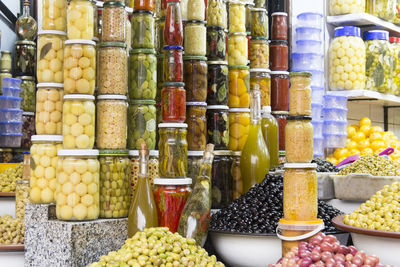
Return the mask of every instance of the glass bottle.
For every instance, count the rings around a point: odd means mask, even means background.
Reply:
[[[180,219],[178,229],[178,233],[184,237],[195,239],[198,245],[203,246],[206,241],[209,223],[212,198],[211,189],[211,178],[212,164],[214,156],[213,152],[214,148],[214,144],[208,144],[205,151],[197,180],[193,190],[185,206]]]
[[[242,152],[240,163],[241,173],[243,181],[243,193],[248,192],[250,188],[264,179],[266,174],[268,174],[270,165],[270,158],[267,146],[263,137],[261,125],[261,114],[260,91],[256,89],[251,91],[251,121],[248,138]]]
[[[29,0],[25,0],[23,4],[23,13],[18,19],[16,23],[16,30],[19,40],[28,40],[32,41],[35,39],[37,32],[37,24],[34,18],[30,16],[30,4]]]
[[[270,169],[276,168],[279,164],[279,141],[278,124],[276,119],[271,114],[271,106],[264,106],[262,112],[262,117],[261,126],[264,140],[267,145],[268,150],[270,155]]]
[[[147,145],[144,143],[142,143],[139,152],[139,170],[138,179],[136,185],[136,189],[132,198],[128,218],[128,237],[132,237],[137,231],[142,231],[146,228],[158,226],[158,220],[156,207],[154,199],[153,191],[152,191],[149,179],[148,170],[149,153],[147,149]]]

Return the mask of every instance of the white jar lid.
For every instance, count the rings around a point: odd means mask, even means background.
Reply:
[[[39,37],[41,35],[49,34],[60,35],[67,36],[67,33],[63,31],[53,30],[41,30],[43,31],[39,31],[38,33]]]
[[[264,68],[252,68],[251,67],[250,72],[260,72],[269,73],[271,72],[270,69]]]
[[[64,95],[64,100],[95,100],[95,97],[93,95],[77,94],[67,94],[69,95]]]
[[[95,149],[60,149],[62,150],[58,150],[58,156],[98,156],[99,154],[99,150]]]
[[[98,95],[97,98],[99,100],[127,100],[127,97],[124,95],[115,95],[112,94],[108,95]]]
[[[138,157],[139,155],[139,150],[129,150],[129,156]]]
[[[288,14],[284,12],[274,12],[274,14],[273,12],[271,16],[278,16],[279,15],[284,16],[288,16]]]
[[[162,128],[186,128],[189,126],[185,123],[161,123],[157,125],[159,126],[157,127]]]
[[[191,185],[192,183],[192,179],[190,178],[177,178],[173,179],[163,178],[157,178],[153,180],[154,185]]]
[[[64,88],[64,84],[62,83],[38,83],[37,86],[37,88]]]
[[[217,109],[225,110],[229,110],[229,107],[224,105],[210,105],[206,107],[208,108],[206,109],[219,110]]]
[[[52,142],[62,142],[63,140],[63,136],[61,135],[34,135],[30,137],[32,142],[38,141],[47,142],[45,141]]]
[[[262,113],[271,113],[271,106],[263,106],[262,109]]]
[[[207,106],[207,103],[205,102],[186,102],[186,105],[189,106]]]
[[[315,169],[317,168],[317,164],[315,163],[285,163],[284,166],[285,169]]]
[[[97,44],[93,41],[84,39],[70,39],[65,41],[65,45],[72,44],[77,44],[90,45],[94,46]]]
[[[227,156],[232,155],[232,151],[230,150],[214,150],[213,153],[215,156]]]
[[[289,75],[289,72],[287,71],[271,71],[270,74],[273,75]]]
[[[22,115],[29,116],[33,116],[36,114],[33,112],[23,112]]]
[[[236,113],[245,113],[250,112],[250,109],[248,108],[231,108],[230,107],[229,112]]]
[[[159,151],[157,150],[149,150],[149,156],[156,157],[160,156],[159,155]]]
[[[191,151],[187,151],[187,156],[203,156],[204,152],[205,151],[199,151],[189,150]]]

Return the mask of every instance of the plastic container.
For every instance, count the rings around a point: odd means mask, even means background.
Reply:
[[[347,108],[347,96],[339,96],[326,94],[325,96],[324,94],[324,107],[339,108],[343,109]]]
[[[306,70],[312,73],[312,76],[311,87],[317,87],[324,88],[324,80],[325,82],[324,75],[324,71],[316,70]]]
[[[292,71],[295,70],[303,70],[307,69],[316,70],[323,69],[324,60],[323,59],[323,54],[311,53],[292,53],[291,57],[292,59]]]
[[[22,98],[18,97],[4,96],[0,96],[0,106],[1,108],[10,109],[19,109],[21,104]]]
[[[323,19],[323,15],[319,13],[309,12],[304,12],[306,13],[302,13],[297,16],[298,23],[298,27],[322,27]]]
[[[21,79],[13,78],[3,78],[3,87],[14,88],[15,88],[19,89],[20,87],[21,81],[22,83]]]
[[[0,109],[0,121],[21,121],[22,117],[23,110],[17,109]]]
[[[329,121],[344,121],[347,119],[347,115],[348,109],[346,108],[324,108],[322,113],[324,120]]]
[[[20,147],[22,135],[22,133],[0,133],[0,147]]]
[[[312,120],[317,120],[317,121],[321,120],[322,114],[323,105],[321,104],[315,103],[311,103],[311,114]]]
[[[314,53],[323,54],[323,46],[321,41],[313,40],[297,40],[296,43],[296,47],[295,51],[301,53]]]
[[[314,136],[316,138],[322,138],[323,136],[323,131],[324,121],[320,120],[321,121],[313,120],[311,122],[313,126]]]
[[[319,157],[323,157],[324,155],[324,139],[323,137],[319,138],[318,137],[314,137],[314,158]]]
[[[3,96],[18,97],[20,96],[21,89],[20,88],[16,88],[6,87],[3,86],[2,90],[2,94]]]
[[[312,91],[311,96],[312,103],[323,103],[324,99],[324,97],[325,91],[323,87],[315,87],[311,86]]]
[[[297,27],[296,30],[296,40],[307,40],[322,41],[321,33],[321,29],[320,28],[310,27]]]
[[[323,126],[323,130],[324,134],[346,134],[347,125],[347,121],[329,121],[325,120]]]
[[[5,133],[21,133],[22,127],[22,121],[0,121],[0,132]]]
[[[324,146],[327,148],[341,148],[345,146],[346,145],[347,133],[345,134],[328,134],[324,135],[325,143],[324,141]]]

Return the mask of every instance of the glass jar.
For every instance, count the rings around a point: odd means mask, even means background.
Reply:
[[[280,70],[284,71],[288,70],[289,66],[288,49],[288,43],[285,41],[271,41],[270,46],[270,64],[271,70]]]
[[[274,111],[270,113],[276,118],[278,125],[278,131],[279,149],[280,151],[284,151],[285,149],[285,130],[287,123],[288,112],[286,111]]]
[[[16,218],[22,220],[24,223],[25,219],[25,205],[29,203],[29,180],[25,180],[19,179],[16,181],[15,198],[15,216]]]
[[[127,217],[130,204],[130,182],[128,169],[129,165],[128,150],[99,150],[100,174],[100,218],[118,218]]]
[[[1,55],[0,64],[1,71],[2,73],[6,72],[7,73],[11,73],[12,67],[12,61],[11,52],[9,51],[1,51]]]
[[[126,42],[126,30],[125,23],[126,25],[127,14],[125,10],[124,3],[118,2],[105,2],[103,6],[102,21],[102,39],[101,37],[102,42]],[[96,24],[97,26],[97,21]]]
[[[228,64],[226,61],[208,61],[208,75],[207,104],[212,105],[228,105]]]
[[[393,73],[393,84],[394,84],[392,88],[393,89],[391,93],[395,95],[399,95],[400,93],[399,88],[400,90],[400,38],[396,37],[390,37],[390,41],[392,48],[394,57],[393,60],[393,66],[394,64]]]
[[[366,12],[366,2],[368,2],[368,0],[367,1],[363,0],[354,0],[356,1],[351,0],[347,0],[343,1],[339,0],[330,0],[329,3],[329,14],[332,16],[348,14],[353,13],[362,13]]]
[[[35,79],[34,77],[26,76],[19,76],[15,78],[19,78],[22,81],[20,85],[21,90],[20,93],[20,97],[22,98],[21,105],[21,109],[27,112],[35,112],[35,100],[36,86]]]
[[[36,114],[35,127],[37,135],[43,135],[47,134],[54,135],[62,135],[62,124],[63,102],[63,84],[51,83],[40,83],[37,85],[36,100]]]
[[[365,84],[365,74],[366,52],[364,43],[361,37],[361,31],[359,27],[347,26],[344,26],[335,28],[334,38],[329,47],[329,90],[360,90],[364,88]]]
[[[309,72],[291,72],[290,75],[289,104],[289,115],[294,116],[300,116],[302,115],[311,116],[311,89],[310,87],[312,74]]]
[[[181,18],[183,22],[188,20],[188,4],[189,0],[181,0],[180,3],[181,14]]]
[[[162,106],[162,122],[174,122],[181,123],[186,120],[186,92],[183,87],[185,83],[173,82],[167,82],[169,83],[164,83],[164,87],[161,92],[162,98],[161,104]]]
[[[274,111],[288,111],[289,109],[289,72],[285,71],[271,71],[271,109]]]
[[[192,185],[192,186],[196,183],[198,175],[199,175],[203,157],[204,151],[192,151],[188,150],[188,158],[187,162],[188,166],[188,177],[191,177],[193,182]]]
[[[207,58],[199,56],[186,56],[183,58],[184,62],[184,80],[186,92],[186,100],[189,102],[205,102],[207,97]]]
[[[366,12],[382,19],[392,22],[396,17],[396,13],[397,1],[395,0],[367,0],[366,3]]]
[[[31,169],[30,176],[30,202],[36,204],[40,204],[55,203],[55,194],[57,182],[56,177],[56,171],[58,159],[57,155],[57,151],[62,148],[63,137],[59,135],[35,135],[31,137],[32,144],[30,151],[30,165]]]
[[[206,114],[207,120],[207,143],[214,144],[214,148],[217,150],[225,150],[229,149],[229,114],[228,116],[229,107],[221,105],[208,105]]]
[[[22,131],[21,144],[21,148],[30,148],[32,144],[31,143],[31,136],[35,134],[35,113],[33,112],[23,112],[22,117]]]
[[[190,21],[186,24],[184,31],[185,31],[184,37],[185,49],[185,54],[187,55],[204,56],[206,55],[206,31],[205,22],[203,21],[198,21],[194,22]],[[192,0],[188,3],[193,2],[197,0]]]
[[[188,125],[187,139],[188,145],[188,150],[205,150],[206,146],[207,126],[206,116],[207,106],[206,102],[187,102],[187,115],[186,122]]]
[[[134,0],[134,10],[140,10],[155,11],[156,1],[154,0]]]
[[[93,12],[93,29],[94,35],[93,40],[97,42],[98,42],[102,39],[98,37],[97,34],[99,30],[98,29],[98,19],[99,21],[98,14],[98,8],[96,2],[96,0],[92,0]],[[103,4],[104,6],[104,3]]]
[[[36,43],[31,41],[24,40],[22,41],[16,41],[15,43],[14,64],[13,72],[15,76],[35,76],[36,54]]]
[[[207,13],[207,26],[217,26],[225,28],[227,28],[227,10],[226,1],[222,0],[208,0]]]
[[[181,214],[185,206],[186,202],[190,195],[192,191],[191,186],[193,180],[189,178],[177,179],[166,179],[160,178],[154,180],[154,198],[156,203],[159,225],[161,227],[168,227],[170,231],[174,233],[177,231]]]
[[[246,17],[245,18],[246,24],[245,22],[246,32],[250,37],[251,35],[251,9],[255,8],[254,7],[254,3],[252,3],[253,1],[251,2],[245,2]]]
[[[127,97],[122,95],[97,95],[97,117],[96,127],[97,125],[96,134],[96,147],[100,149],[125,149],[127,142],[127,108],[128,106],[127,101]]]
[[[63,125],[62,129],[63,137],[63,147],[66,149],[89,149],[93,148],[95,139],[95,116],[96,110],[94,102],[95,97],[90,95],[80,95],[73,94],[64,96],[63,113]]]
[[[242,151],[247,139],[249,133],[250,121],[250,109],[246,108],[230,108],[229,111],[229,149],[233,151]]]
[[[164,44],[167,46],[183,46],[183,28],[181,16],[180,5],[179,1],[175,1],[167,0],[167,7],[165,23],[164,32]]]
[[[158,125],[160,137],[159,144],[159,171],[160,177],[173,178],[180,178],[187,177],[187,143],[186,139],[187,129],[187,124],[183,123],[162,123]]]
[[[166,14],[167,2],[167,0],[156,0],[156,12],[157,16],[161,18],[161,17],[165,18]],[[130,0],[132,1],[134,0]]]
[[[113,94],[126,95],[127,91],[128,83],[128,73],[126,45],[125,43],[108,42],[104,42],[100,44],[98,55],[98,94]]]
[[[311,123],[311,117],[303,116],[288,116],[287,119],[287,124],[285,128],[285,141],[286,159],[288,163],[301,163],[310,162],[313,158],[313,126]]]
[[[235,1],[237,2],[231,1],[229,3],[229,32],[246,32],[246,12],[245,5],[243,2]]]
[[[232,170],[233,189],[233,193],[232,200],[235,200],[240,197],[243,193],[243,183],[241,175],[240,164],[241,151],[232,151],[232,166],[231,170]]]
[[[132,42],[132,48],[135,49],[146,48],[153,49],[155,46],[155,21],[154,14],[149,11],[137,10],[132,14],[131,23],[132,31],[131,29],[132,34],[131,38]]]
[[[68,6],[67,15],[67,29],[68,39],[79,39],[92,40],[94,36],[94,9],[91,1],[85,0],[71,0]]]
[[[269,49],[268,40],[263,37],[257,37],[253,38],[250,41],[249,50],[250,68],[269,68]]]
[[[249,90],[250,88],[250,74],[248,66],[229,66],[229,73],[228,77],[229,83],[229,99],[228,104],[230,108],[249,108],[250,102]]]
[[[367,61],[366,66],[366,80],[365,89],[374,91],[378,91],[382,93],[387,93],[391,92],[393,84],[393,52],[389,42],[389,33],[386,31],[376,30],[372,30],[374,31],[369,31],[364,34]]]
[[[263,9],[267,8],[267,1],[263,0],[254,0],[255,8],[265,8]]]
[[[164,67],[163,69],[164,54],[158,54],[157,57],[157,86],[156,99],[154,99],[158,102],[161,102],[161,92],[163,87],[164,79]]]
[[[161,102],[158,102],[156,105],[156,125],[158,125],[158,124],[162,123],[162,111]],[[159,136],[159,132],[157,129],[156,134],[156,149],[158,149]]]
[[[269,69],[257,68],[253,68],[255,69],[250,69],[250,90],[258,89],[261,93],[261,107],[265,106],[269,106],[271,105],[271,101],[270,97],[271,93],[271,80],[270,71]]]
[[[147,148],[151,150],[155,148],[156,140],[156,108],[155,106],[156,102],[152,100],[131,100],[128,110],[128,145],[129,149],[140,149],[141,142],[146,142]]]
[[[229,34],[228,45],[228,60],[229,66],[238,65],[247,65],[248,61],[248,41],[246,37],[246,33],[231,33]]]
[[[251,8],[250,11],[251,30],[251,34],[252,38],[255,37],[263,37],[268,39],[268,21],[267,10],[262,8]]]
[[[285,170],[284,175],[283,206],[284,218],[288,220],[305,221],[315,220],[317,218],[318,208],[318,195],[317,191],[318,187],[318,182],[316,170],[317,164],[292,164],[288,163],[284,165]]]
[[[63,83],[63,75],[64,53],[64,42],[66,39],[66,33],[58,31],[43,31],[38,33],[37,68],[36,75],[38,83],[48,82]]]
[[[129,178],[131,187],[131,196],[133,196],[134,191],[135,191],[139,173],[139,150],[130,150],[129,152],[130,162],[128,170],[129,174]],[[149,150],[148,174],[148,178],[152,188],[154,184],[154,179],[158,178],[159,176],[159,160],[158,162],[159,155],[159,151],[157,150]]]
[[[288,38],[288,14],[284,12],[276,12],[271,14],[272,18],[271,33],[272,40],[285,40],[285,42]]]
[[[42,5],[41,20],[41,26],[42,30],[55,30],[62,31],[66,32],[67,28],[66,27],[66,16],[67,18],[66,9],[66,1],[48,0],[43,0]]]
[[[129,75],[130,84],[129,85],[129,95],[130,99],[145,99],[154,100],[156,96],[157,86],[157,62],[156,53],[154,49],[135,49],[131,51],[129,61],[130,61],[129,68],[130,68]]]
[[[183,47],[181,46],[166,46],[162,49],[164,49],[164,82],[183,82]]]
[[[100,198],[99,191],[100,187],[99,183],[100,179],[99,177],[100,165],[97,158],[99,154],[98,150],[83,149],[79,150],[67,150],[58,150],[59,158],[57,168],[56,212],[58,220],[73,220],[77,221],[98,219],[100,211]]]
[[[94,94],[96,79],[96,51],[95,42],[87,40],[65,40],[64,61],[64,89],[66,94]]]
[[[207,51],[206,53],[208,60],[213,61],[221,61],[225,60],[226,56],[226,34],[224,28],[217,26],[210,26],[212,27],[207,27]]]
[[[157,52],[162,54],[163,53],[163,49],[165,45],[164,40],[164,34],[165,18],[158,18],[156,22],[156,46]]]
[[[232,163],[231,151],[227,150],[219,150],[214,152],[214,159],[212,165],[212,179],[211,177],[212,185],[212,209],[219,209],[224,207],[230,204],[233,200],[233,179],[231,171]]]
[[[187,19],[190,20],[205,20],[205,15],[206,11],[205,8],[206,8],[204,0],[190,0],[189,2],[188,0],[187,13]]]

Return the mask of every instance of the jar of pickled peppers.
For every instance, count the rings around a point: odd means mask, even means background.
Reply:
[[[167,6],[165,22],[164,33],[164,44],[167,46],[183,46],[183,27],[182,23],[180,5],[179,1],[175,0],[167,0]]]
[[[189,102],[205,102],[207,97],[207,68],[208,70],[207,62],[207,58],[200,56],[186,56],[183,58],[184,62],[184,80],[186,92],[186,100]]]
[[[242,151],[247,139],[249,133],[250,121],[250,109],[246,108],[230,108],[229,111],[229,149],[233,151]]]
[[[230,108],[249,108],[250,102],[249,90],[250,86],[250,76],[249,67],[241,65],[242,66],[229,66],[229,73],[228,77],[229,83],[229,99],[228,104]]]
[[[134,0],[134,10],[142,10],[153,11],[154,13],[156,6],[156,1],[154,0]]]
[[[162,113],[162,122],[172,122],[181,123],[185,121],[186,117],[186,92],[184,88],[184,83],[176,82],[167,82],[163,85],[164,87],[161,93],[162,101],[161,99]]]
[[[254,90],[258,88],[260,90],[261,94],[261,106],[269,106],[271,105],[271,101],[270,97],[271,93],[271,83],[270,70],[268,69],[263,69],[253,68],[255,69],[250,69],[250,90]]]
[[[206,114],[207,120],[207,143],[214,144],[216,150],[225,150],[229,149],[229,116],[228,114],[229,110],[229,106],[217,105],[208,105]]]
[[[205,150],[206,146],[207,128],[206,114],[207,108],[207,103],[203,102],[186,102],[187,110],[186,122],[188,125],[187,139],[188,145],[188,150]]]

